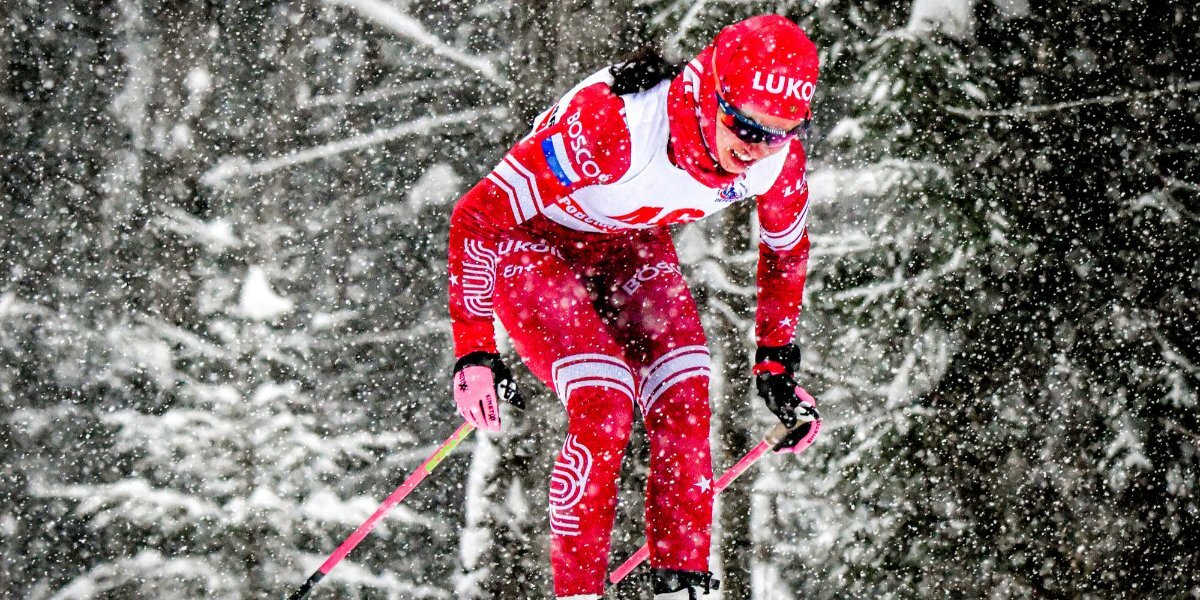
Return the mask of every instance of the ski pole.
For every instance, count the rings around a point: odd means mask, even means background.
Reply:
[[[400,502],[462,442],[476,428],[465,421],[442,445],[396,489],[357,530],[346,539],[288,600],[300,600],[319,582],[368,535],[383,515]]]
[[[789,433],[789,429],[780,422],[765,435],[763,440],[738,461],[735,465],[726,471],[715,483],[714,495],[720,494],[726,488],[739,476],[747,470]],[[639,550],[615,570],[609,577],[609,583],[615,585],[624,579],[637,567],[649,557],[649,549],[648,544],[643,544]],[[812,425],[819,427],[819,421]]]

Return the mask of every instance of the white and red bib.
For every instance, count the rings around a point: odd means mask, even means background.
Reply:
[[[488,175],[457,202],[451,220],[449,259],[451,312],[458,357],[475,350],[494,351],[494,334],[490,315],[495,249],[505,237],[504,231],[537,218],[576,232],[603,234],[689,222],[715,213],[739,201],[756,198],[759,227],[758,308],[756,328],[759,345],[781,345],[792,340],[807,266],[808,244],[807,229],[808,199],[803,148],[799,141],[751,166],[742,176],[719,178],[687,169],[701,162],[672,152],[704,152],[696,144],[676,149],[672,143],[671,127],[699,127],[697,117],[677,95],[699,93],[699,87],[685,83],[703,76],[703,62],[694,60],[674,81],[665,81],[644,92],[618,96],[611,92],[611,75],[607,69],[587,78],[536,119],[531,133],[515,145]]]

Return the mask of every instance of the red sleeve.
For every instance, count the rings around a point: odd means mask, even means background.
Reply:
[[[544,208],[561,200],[574,190],[619,179],[629,167],[630,135],[624,117],[624,102],[604,83],[596,83],[575,91],[537,119],[535,130],[511,149],[494,169],[458,201],[451,216],[448,255],[450,309],[456,358],[477,350],[496,352],[492,307],[498,259],[497,248],[505,231],[541,214]]]
[[[758,198],[757,207],[759,222],[759,260],[757,274],[758,304],[756,318],[756,338],[758,345],[776,347],[792,342],[801,306],[809,252],[809,239],[807,231],[807,220],[809,212],[809,193],[805,172],[805,153],[799,140],[792,142],[787,160],[774,186]]]

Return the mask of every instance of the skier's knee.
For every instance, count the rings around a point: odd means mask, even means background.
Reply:
[[[669,413],[673,416],[708,420],[708,381],[711,368],[709,352],[703,344],[677,348],[652,363],[646,372],[639,397],[639,403],[647,421],[656,420]]]
[[[632,370],[623,359],[603,354],[577,354],[567,356],[555,361],[551,367],[551,378],[556,394],[566,407],[571,410],[577,393],[583,390],[603,390],[603,395],[624,398],[629,402],[631,410],[636,387]],[[589,394],[590,398],[598,394]]]

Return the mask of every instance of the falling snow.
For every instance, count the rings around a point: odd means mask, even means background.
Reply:
[[[799,332],[803,385],[818,398],[826,428],[802,455],[769,456],[719,497],[711,567],[724,582],[719,598],[1200,598],[1200,365],[1200,13],[1192,2],[982,0],[705,2],[662,0],[546,3],[505,0],[232,0],[205,2],[0,0],[0,474],[0,598],[277,598],[291,593],[459,423],[447,384],[454,361],[446,304],[446,248],[449,211],[554,100],[588,74],[655,40],[672,60],[689,59],[721,26],[754,13],[781,11],[805,28],[823,53],[809,151],[811,259]],[[312,598],[550,598],[546,483],[566,425],[560,402],[526,371],[501,339],[530,408],[506,412],[504,432],[463,442],[312,594]],[[774,423],[750,382],[757,236],[748,202],[673,232],[712,347],[713,462],[728,468]],[[624,464],[612,554],[614,566],[641,546],[648,444],[637,431]],[[634,578],[607,597],[649,598],[644,579]]]

